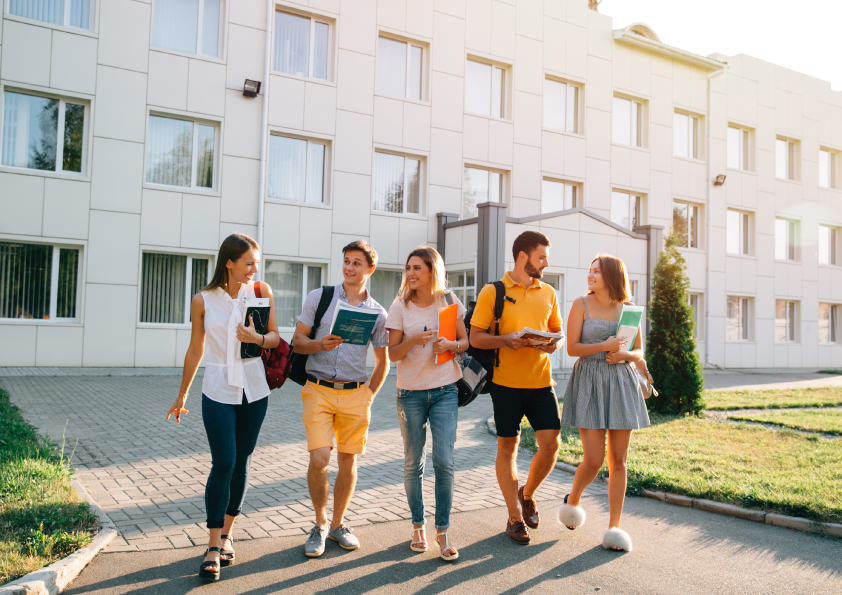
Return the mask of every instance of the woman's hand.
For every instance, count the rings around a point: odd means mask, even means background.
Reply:
[[[617,352],[626,345],[628,341],[626,337],[611,337],[602,343],[602,347],[603,345],[605,351],[612,352]]]
[[[165,420],[169,420],[170,416],[174,414],[176,422],[180,424],[180,416],[182,413],[186,414],[190,412],[184,408],[185,400],[186,402],[187,394],[183,395],[179,395],[170,409],[167,413]]]
[[[236,332],[238,340],[243,343],[247,343],[260,344],[264,342],[264,336],[255,331],[252,317],[250,314],[249,318],[250,326],[246,327],[241,323],[237,325],[237,330]]]
[[[454,352],[458,349],[459,345],[457,341],[453,341],[440,337],[434,341],[433,346],[433,353],[437,355],[444,353],[449,351]]]
[[[434,341],[438,330],[428,330],[414,335],[409,336],[407,340],[413,345],[420,345],[425,346],[429,341]]]
[[[605,359],[608,364],[617,364],[627,360],[628,352],[618,352],[607,352]]]

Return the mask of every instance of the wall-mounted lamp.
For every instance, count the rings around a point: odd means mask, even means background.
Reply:
[[[726,175],[722,174],[718,174],[720,175],[717,175],[714,181],[714,185],[717,186],[721,186],[725,183],[726,177]]]
[[[247,97],[256,97],[260,91],[261,86],[261,82],[248,79],[246,79],[244,84],[243,91],[243,95]]]

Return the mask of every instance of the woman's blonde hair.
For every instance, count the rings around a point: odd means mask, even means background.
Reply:
[[[431,247],[427,246],[421,246],[410,252],[407,258],[406,265],[412,257],[418,257],[425,263],[431,273],[431,281],[433,300],[436,301],[443,298],[446,291],[446,277],[444,264],[443,260],[437,251]],[[407,306],[415,294],[415,290],[410,288],[406,272],[405,268],[400,289],[395,301],[401,299]]]
[[[614,256],[602,253],[598,255],[591,263],[599,261],[599,268],[603,278],[609,297],[612,301],[622,303],[630,301],[631,295],[627,272],[624,262],[620,259]],[[595,292],[589,289],[587,294],[592,294]]]

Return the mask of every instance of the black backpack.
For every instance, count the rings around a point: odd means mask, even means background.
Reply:
[[[485,384],[479,393],[484,394],[490,392],[490,385],[493,380],[493,376],[494,368],[498,367],[500,363],[499,356],[499,349],[481,349],[474,347],[469,344],[467,354],[479,363],[487,372]],[[491,283],[495,288],[496,294],[494,308],[494,320],[492,324],[493,328],[489,327],[488,332],[494,335],[500,336],[499,325],[499,321],[502,316],[505,298],[505,286],[502,281],[495,281]],[[476,300],[469,303],[469,308],[465,315],[464,319],[467,331],[470,339],[471,328],[470,324],[476,304]]]
[[[317,330],[326,311],[332,301],[334,293],[334,286],[322,286],[322,293],[314,318],[314,322],[309,337],[312,341],[316,336]],[[289,378],[298,384],[304,386],[307,381],[306,363],[308,359],[308,354],[303,354],[293,353]]]

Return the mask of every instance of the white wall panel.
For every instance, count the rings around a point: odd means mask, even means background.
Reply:
[[[140,243],[147,245],[177,247],[181,244],[182,193],[144,189],[143,194],[141,220]]]
[[[255,225],[257,221],[259,178],[260,160],[241,158],[227,155],[222,157],[224,175],[222,177],[221,208],[221,221],[249,224]]]
[[[220,220],[220,198],[215,196],[184,194],[182,198],[181,247],[212,250],[217,249],[219,245],[217,241],[217,230]]]
[[[43,86],[49,86],[50,82],[51,50],[51,30],[46,28],[34,26],[10,20],[4,20],[3,25],[2,55],[0,57],[0,69],[4,80]]]
[[[91,184],[86,182],[48,178],[44,180],[44,200],[43,235],[61,238],[87,239],[89,212],[90,192]]]
[[[87,280],[89,284],[94,283],[129,285],[136,285],[138,281],[140,215],[98,211],[92,211],[90,217],[89,246],[87,260]],[[89,293],[87,299],[89,308],[91,299]],[[86,318],[86,326],[91,323],[90,318]],[[116,309],[116,306],[110,306],[108,311]]]
[[[189,62],[187,98],[187,110],[193,112],[221,116],[225,114],[225,75],[226,69],[224,65],[214,63],[201,60],[191,60]]]
[[[143,143],[145,138],[147,74],[145,74],[99,65],[97,85],[97,108],[94,115],[94,131],[97,136]]]
[[[90,94],[94,94],[96,89],[97,54],[97,39],[54,30],[52,38],[52,54],[50,70],[50,84],[51,88]]]
[[[153,106],[166,107],[179,110],[186,110],[188,102],[189,59],[185,57],[162,52],[153,51],[149,52],[148,69],[147,102]]]
[[[36,347],[37,327],[33,326],[11,325],[5,324],[0,327],[4,338],[0,343],[0,360],[3,366],[34,366],[36,362]]]
[[[0,215],[0,233],[35,235],[40,235],[42,231],[42,221],[44,198],[44,178],[32,176],[0,173]]]
[[[130,367],[134,365],[135,335],[137,315],[137,286],[88,283],[86,290],[83,366],[120,367]],[[89,270],[94,269],[89,258]]]
[[[92,158],[91,209],[139,213],[141,208],[141,196],[144,177],[144,144],[96,137],[93,144]]]
[[[334,175],[334,200],[332,212],[333,218],[333,232],[349,234],[357,233],[365,236],[369,236],[369,220],[371,209],[371,177],[367,175],[360,175],[338,171]]]
[[[99,64],[107,65],[146,73],[148,63],[150,31],[151,6],[131,0],[110,0],[98,4],[99,12],[99,53],[98,60]]]
[[[37,345],[34,365],[42,367],[77,367],[82,365],[83,331],[82,326],[63,326],[41,325],[37,327]],[[7,365],[4,358],[0,355],[0,361]]]
[[[170,367],[177,366],[175,359],[176,349],[176,329],[158,329],[138,328],[136,332],[135,355],[134,366],[139,367]]]

